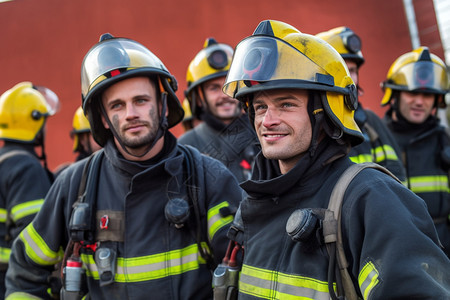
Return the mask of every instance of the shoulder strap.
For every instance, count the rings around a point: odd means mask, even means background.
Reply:
[[[24,155],[33,156],[30,152],[23,150],[14,150],[7,152],[2,155],[0,155],[0,164],[9,158],[10,158],[16,155]]]
[[[335,248],[336,253],[329,253],[331,257],[336,255],[338,267],[339,267],[344,292],[347,299],[358,299],[356,291],[347,269],[348,267],[348,262],[345,256],[342,239],[341,212],[344,195],[350,182],[363,170],[366,168],[372,168],[377,169],[389,175],[401,183],[389,170],[375,163],[367,162],[368,163],[354,164],[345,170],[335,185],[331,194],[329,203],[324,222],[324,236],[326,244],[335,243]],[[325,229],[326,224],[330,224],[334,229]],[[334,247],[327,247],[328,252]]]
[[[71,218],[69,224],[69,229],[71,237],[74,241],[92,241],[94,238],[95,225],[94,227],[96,206],[95,204],[98,186],[100,167],[101,169],[101,164],[104,153],[103,148],[90,156],[84,167],[78,193],[78,197],[73,206]]]
[[[212,256],[211,247],[210,243],[201,221],[201,216],[200,209],[198,201],[198,189],[199,185],[195,181],[198,177],[196,173],[195,166],[194,155],[192,150],[189,146],[181,145],[177,145],[183,154],[185,159],[188,185],[188,196],[192,203],[194,211],[195,216],[196,232],[196,238],[199,251],[201,255],[205,260],[211,270],[215,269],[214,257]],[[202,245],[202,242],[206,243],[209,249],[205,251]]]

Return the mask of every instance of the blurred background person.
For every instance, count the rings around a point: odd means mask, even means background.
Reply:
[[[82,107],[81,106],[77,108],[74,114],[72,122],[72,129],[70,132],[70,136],[73,141],[73,152],[77,154],[75,161],[81,160],[89,156],[93,153],[101,148],[94,139],[92,135],[89,121],[84,114]],[[67,162],[57,167],[55,171],[55,177],[57,177],[63,170],[69,166],[72,162]]]
[[[385,121],[400,146],[407,177],[406,183],[408,187],[425,201],[447,255],[450,256],[450,234],[449,219],[450,209],[449,180],[450,158],[450,140],[447,132],[436,115],[438,107],[445,107],[444,99],[449,90],[449,79],[445,64],[439,57],[431,53],[427,47],[420,47],[412,51],[404,54],[395,60],[388,71],[386,80],[382,84],[384,95],[380,104],[389,108],[385,116]]]
[[[34,85],[30,82],[21,82],[2,94],[0,98],[0,139],[4,142],[0,150],[0,298],[4,298],[5,288],[5,276],[8,265],[12,242],[18,235],[32,220],[41,207],[45,196],[53,181],[53,176],[47,167],[44,143],[46,122],[47,118],[57,112],[59,108],[59,100],[55,93],[47,88]]]
[[[189,64],[187,72],[187,80],[188,88],[185,94],[189,102],[192,117],[203,122],[179,137],[179,143],[193,146],[201,152],[221,161],[235,176],[241,182],[250,178],[252,165],[254,157],[259,150],[256,136],[251,128],[247,117],[238,101],[223,93],[222,88],[229,69],[233,53],[233,49],[229,45],[218,43],[212,38],[207,38],[203,48]]]
[[[70,135],[73,141],[73,151],[78,154],[76,160],[76,162],[89,156],[94,152],[102,148],[100,147],[94,139],[91,132],[91,128],[88,120],[84,114],[82,107],[80,106],[76,111],[73,118],[73,128]]]
[[[352,148],[349,154],[351,160],[356,163],[369,162],[375,162],[387,168],[403,182],[406,178],[404,169],[400,157],[400,150],[394,138],[381,119],[372,111],[363,107],[360,98],[364,93],[359,84],[359,75],[360,67],[364,64],[365,60],[361,52],[362,45],[360,37],[347,27],[341,26],[315,35],[324,40],[334,47],[344,60],[348,68],[350,74],[358,90],[358,106],[354,114],[355,121],[361,130],[364,136],[364,141],[360,144]]]

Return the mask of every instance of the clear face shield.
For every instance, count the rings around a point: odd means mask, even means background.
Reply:
[[[430,93],[445,94],[448,90],[448,76],[446,70],[441,66],[431,61],[420,61],[406,65],[396,74],[392,78],[396,85],[404,86],[406,91],[421,91]]]
[[[234,56],[223,90],[229,96],[235,98],[242,91],[251,87],[256,83],[261,83],[281,80],[297,82],[297,88],[301,88],[300,83],[309,84],[324,84],[329,87],[334,85],[333,77],[329,75],[326,71],[310,59],[304,54],[295,48],[283,41],[275,38],[262,36],[252,36],[245,39],[238,44]]]
[[[141,44],[131,40],[123,38],[116,38],[106,40],[95,45],[86,55],[82,63],[81,80],[82,95],[86,96],[93,87],[104,80],[115,75],[114,71],[123,69],[128,70],[138,68],[144,68],[155,69],[155,72],[168,72],[166,68],[158,57],[157,57]]]
[[[44,86],[34,86],[34,88],[40,92],[44,97],[46,102],[47,110],[46,116],[51,116],[55,114],[60,111],[60,106],[59,97],[53,91],[48,88]]]

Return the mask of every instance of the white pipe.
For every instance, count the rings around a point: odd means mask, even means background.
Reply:
[[[416,48],[420,47],[420,40],[417,26],[415,14],[414,7],[412,0],[403,0],[403,2],[407,19],[410,34],[412,49],[416,49]]]

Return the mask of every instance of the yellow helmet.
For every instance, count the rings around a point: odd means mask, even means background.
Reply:
[[[190,104],[187,98],[184,98],[183,103],[182,101],[182,105],[184,112],[184,116],[183,121],[189,121],[193,119],[192,113],[191,111]]]
[[[391,66],[387,74],[386,80],[380,85],[384,91],[384,95],[381,102],[382,107],[386,105],[391,101],[393,94],[393,90],[398,91],[421,92],[435,94],[438,98],[438,104],[441,108],[445,107],[444,95],[449,91],[449,78],[446,66],[442,60],[437,56],[429,52],[428,48],[423,46],[404,54],[397,58]]]
[[[363,139],[362,134],[354,119],[354,111],[357,106],[357,98],[356,87],[351,78],[344,60],[335,49],[321,39],[311,35],[305,34],[288,24],[279,21],[267,20],[259,24],[252,36],[246,38],[237,45],[229,72],[223,89],[226,94],[243,102],[248,108],[250,99],[249,95],[266,90],[287,88],[292,89],[302,89],[323,91],[325,95],[322,99],[322,103],[325,113],[340,130],[349,137],[352,144],[359,144]]]
[[[145,47],[139,43],[133,40],[125,38],[116,38],[109,34],[104,34],[100,37],[100,41],[90,49],[83,59],[81,73],[82,106],[87,115],[91,125],[93,137],[100,146],[104,146],[111,133],[103,126],[98,109],[93,109],[93,106],[101,105],[99,97],[104,90],[113,84],[124,79],[139,76],[144,76],[155,77],[161,92],[167,93],[167,106],[168,110],[167,123],[168,128],[173,127],[182,120],[184,112],[175,93],[177,89],[177,82],[175,78],[164,65],[161,60]]]
[[[91,132],[91,129],[90,124],[88,120],[84,114],[82,107],[79,107],[76,111],[74,115],[72,125],[73,123],[73,128],[71,132],[70,131],[70,135],[74,142],[73,147],[73,151],[77,151],[80,145],[79,143],[79,139],[78,134]]]
[[[230,67],[233,54],[233,50],[230,45],[218,43],[214,38],[207,38],[202,49],[189,64],[186,77],[187,84],[186,97],[190,103],[192,112],[194,115],[199,112],[196,110],[197,106],[197,102],[196,100],[199,96],[197,87],[209,80],[226,76]]]
[[[365,60],[362,54],[361,49],[361,39],[351,29],[347,27],[342,26],[330,30],[325,32],[319,33],[315,35],[328,43],[335,48],[338,53],[345,59],[349,59],[354,60],[358,67],[363,64]]]
[[[33,86],[31,82],[22,82],[17,84],[12,88],[3,93],[0,98],[0,139],[24,142],[30,143],[34,143],[37,136],[41,131],[44,126],[47,117],[54,114],[59,107],[59,101],[57,96],[50,90],[44,87]]]

